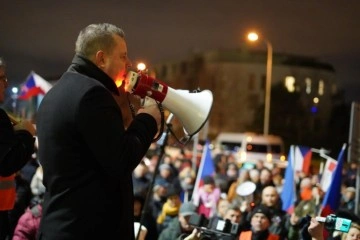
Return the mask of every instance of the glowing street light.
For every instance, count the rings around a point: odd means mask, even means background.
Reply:
[[[267,49],[267,53],[266,74],[266,81],[265,98],[265,102],[264,121],[263,134],[268,136],[269,132],[270,113],[270,109],[271,89],[271,85],[272,65],[272,56],[273,52],[272,45],[269,41],[263,38],[262,40],[266,43]],[[247,36],[249,41],[257,41],[259,38],[258,34],[254,32],[250,32]]]
[[[137,69],[141,71],[143,71],[147,68],[146,67],[145,63],[141,62],[137,64]]]

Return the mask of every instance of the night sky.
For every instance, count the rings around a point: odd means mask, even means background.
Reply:
[[[312,56],[335,66],[340,87],[345,89],[348,100],[360,100],[360,59],[360,0],[304,0],[300,1],[282,0],[178,0],[146,0],[135,0],[131,1],[119,0],[105,1],[93,0],[53,1],[45,0],[27,1],[2,0],[1,4],[0,25],[0,54],[8,61],[8,79],[14,83],[25,81],[26,76],[33,70],[43,77],[59,76],[66,70],[74,54],[74,43],[80,30],[91,23],[110,22],[124,29],[126,36],[130,58],[135,62],[141,60],[146,62],[149,66],[163,60],[176,59],[187,56],[190,52],[221,48],[238,48],[245,44],[245,37],[248,30],[257,30],[272,43],[275,52]]]

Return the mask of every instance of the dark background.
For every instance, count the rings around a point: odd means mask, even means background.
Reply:
[[[178,1],[172,0],[132,1],[116,0],[100,1],[96,0],[50,1],[39,0],[35,1],[1,0],[0,21],[0,55],[7,59],[9,80],[15,83],[23,82],[32,69],[45,78],[57,77],[66,70],[73,56],[76,37],[81,29],[91,23],[108,22],[123,28],[126,33],[130,58],[134,61],[144,61],[150,66],[160,61],[183,57],[192,51],[198,51],[219,48],[237,48],[245,44],[245,37],[248,30],[256,29],[272,43],[275,52],[312,56],[329,63],[336,68],[338,85],[345,90],[347,101],[360,100],[360,84],[358,80],[360,75],[360,1],[354,0],[343,1],[307,0],[300,1],[282,0],[263,1],[257,0],[184,0]],[[265,44],[260,47],[265,49]]]

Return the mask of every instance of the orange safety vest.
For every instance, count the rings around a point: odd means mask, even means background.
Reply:
[[[251,240],[252,236],[252,231],[244,231],[243,233],[242,231],[239,237],[239,240]],[[269,233],[269,235],[266,240],[278,240],[280,239],[278,235],[275,235],[271,233]]]
[[[15,203],[16,195],[15,176],[15,174],[12,175],[7,177],[1,177],[0,175],[0,211],[5,211],[13,209]]]

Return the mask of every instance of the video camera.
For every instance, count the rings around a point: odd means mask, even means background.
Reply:
[[[353,222],[349,219],[337,217],[336,215],[332,214],[331,214],[326,217],[316,217],[315,219],[319,222],[325,223],[324,224],[325,228],[326,228],[331,231],[339,231],[347,233],[349,230],[351,226],[351,222]]]
[[[234,240],[238,238],[238,232],[239,228],[238,224],[231,223],[231,221],[229,220],[219,220],[221,219],[210,221],[202,214],[201,215],[197,214],[192,214],[189,220],[189,224],[200,231],[200,239],[203,240]],[[217,222],[212,222],[215,221]]]

